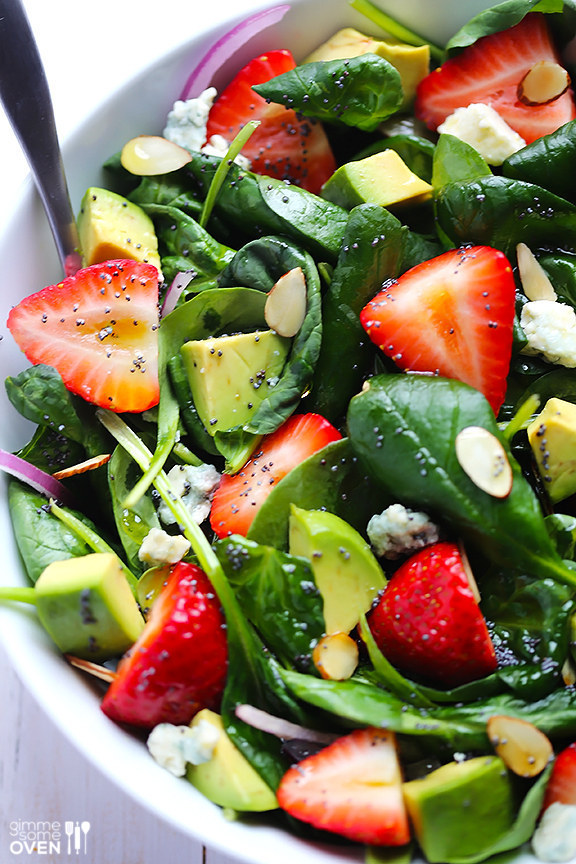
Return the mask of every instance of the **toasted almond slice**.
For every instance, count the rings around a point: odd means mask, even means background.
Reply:
[[[85,660],[69,654],[65,654],[65,659],[73,666],[91,675],[91,676],[110,683],[116,678],[116,673],[110,669],[90,661]]]
[[[524,243],[518,243],[516,247],[517,259],[520,278],[525,295],[531,301],[548,300],[553,301],[557,301],[557,296],[550,280],[538,261],[528,246]]]
[[[121,153],[121,164],[130,173],[141,176],[149,176],[173,172],[191,161],[192,157],[186,149],[165,138],[158,136],[142,135],[132,139],[125,144]]]
[[[487,730],[488,736],[497,753],[511,771],[522,777],[534,777],[541,773],[553,756],[553,747],[548,737],[532,724],[519,718],[512,717],[505,715],[494,715],[487,721]]]
[[[264,311],[264,315],[267,325],[279,335],[286,337],[293,337],[300,330],[306,314],[306,281],[304,273],[299,266],[286,273],[277,281],[268,294]]]
[[[325,636],[318,642],[313,651],[313,661],[322,678],[333,680],[346,680],[352,676],[358,664],[359,656],[358,645],[350,636],[342,632],[337,632]]]
[[[96,469],[107,463],[111,458],[111,454],[103,454],[77,464],[53,473],[52,476],[56,479],[60,480]]]
[[[476,486],[493,497],[500,498],[506,498],[511,491],[513,480],[512,470],[505,450],[501,443],[493,434],[483,427],[475,426],[469,426],[461,430],[455,441],[456,456],[461,467]]]
[[[464,570],[470,587],[477,603],[480,604],[481,597],[476,580],[473,573],[465,548],[461,540],[458,544],[462,565]]]
[[[518,86],[518,98],[523,104],[535,106],[549,103],[560,97],[570,87],[570,78],[566,69],[559,64],[549,60],[543,60],[535,64],[526,74]]]
[[[573,663],[570,658],[567,658],[563,664],[561,672],[563,681],[566,686],[574,686],[576,683],[576,669]]]

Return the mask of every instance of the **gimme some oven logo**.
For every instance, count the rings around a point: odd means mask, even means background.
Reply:
[[[90,829],[90,822],[65,821],[64,823],[44,821],[28,821],[18,820],[9,823],[9,850],[14,855],[53,855],[57,854],[70,855],[87,853],[87,836]]]

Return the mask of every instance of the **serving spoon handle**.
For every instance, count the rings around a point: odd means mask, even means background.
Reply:
[[[56,128],[51,97],[43,65],[33,33],[21,0],[0,0],[0,100],[27,159],[47,215],[65,274],[70,276],[79,269],[81,262],[76,224],[70,200]]]

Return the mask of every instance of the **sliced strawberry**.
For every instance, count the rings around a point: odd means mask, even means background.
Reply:
[[[141,412],[156,404],[159,397],[158,370],[158,271],[154,266],[130,260],[113,260],[85,268],[57,284],[49,286],[25,298],[10,312],[7,324],[15,340],[31,363],[56,367],[68,389],[92,403],[116,412]]]
[[[447,689],[481,678],[494,671],[497,665],[494,648],[486,624],[471,586],[457,544],[441,541],[420,551],[408,559],[395,573],[368,618],[369,627],[380,649],[390,662],[406,674]]]
[[[492,106],[509,125],[529,143],[553,131],[576,117],[573,92],[569,90],[551,101],[535,105],[524,104],[519,98],[518,88],[528,71],[541,61],[559,62],[548,28],[546,16],[541,13],[531,13],[515,26],[495,34],[484,36],[429,74],[419,85],[414,109],[416,116],[425,122],[430,129],[435,129],[458,108],[474,103],[484,103]]]
[[[227,666],[227,647],[224,619],[210,582],[202,570],[195,565],[181,562],[174,567],[165,586],[155,601],[141,636],[119,663],[116,676],[105,695],[101,707],[105,714],[116,722],[147,728],[166,722],[178,725],[187,724],[201,708],[217,709],[224,688]]]
[[[550,778],[547,785],[543,806],[543,810],[553,803],[576,805],[576,743],[572,743],[558,754],[555,760]]]
[[[224,475],[213,497],[210,519],[212,528],[219,538],[235,534],[246,535],[258,510],[274,486],[293,468],[329,443],[340,439],[341,435],[329,421],[317,414],[292,415],[273,433],[263,438],[259,448],[239,472],[233,475]]]
[[[270,104],[253,90],[251,86],[263,83],[295,67],[295,61],[288,50],[275,50],[255,58],[243,68],[216,100],[210,111],[207,126],[207,139],[214,135],[221,135],[230,142],[249,120],[259,120],[260,124],[241,152],[250,160],[254,172],[289,181],[315,193],[319,192],[322,185],[335,170],[336,162],[322,125],[316,121],[296,114],[294,110],[275,104]]]
[[[395,280],[391,280],[363,309],[360,317],[363,326],[373,342],[403,370],[429,372],[462,381],[481,391],[497,413],[504,399],[512,348],[515,294],[515,285],[510,263],[500,250],[478,246],[452,250],[416,266]]]
[[[290,768],[281,781],[277,794],[278,804],[292,816],[322,829],[334,832],[355,841],[372,845],[404,845],[410,841],[410,832],[402,792],[402,779],[397,754],[394,734],[382,729],[370,727],[356,730]]]

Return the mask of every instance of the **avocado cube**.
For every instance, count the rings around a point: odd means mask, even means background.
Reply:
[[[556,503],[576,493],[576,404],[555,397],[548,400],[544,408],[527,428],[529,442],[546,489],[552,502]]]
[[[151,264],[161,272],[161,265],[156,234],[152,220],[139,206],[119,195],[106,189],[91,187],[86,192],[82,200],[78,220],[78,231],[84,266],[87,266],[109,260],[126,258]]]
[[[44,570],[35,585],[36,605],[41,623],[61,651],[89,660],[102,660],[122,654],[136,641],[144,626],[144,620],[116,555],[112,553],[92,553],[84,556],[50,563]]]
[[[270,330],[216,337],[202,340],[190,340],[182,346],[181,353],[190,386],[195,407],[204,426],[210,435],[244,425],[250,421],[257,408],[272,390],[281,374],[291,345],[291,339],[281,336]]]
[[[301,509],[292,504],[289,522],[289,548],[291,554],[306,558],[310,561],[316,585],[322,597],[326,633],[348,633],[357,625],[362,614],[368,611],[379,592],[385,587],[386,578],[367,541],[351,526],[340,517],[326,511]]]
[[[365,158],[346,163],[338,168],[322,187],[321,193],[322,197],[348,210],[362,203],[370,203],[389,208],[395,205],[416,204],[430,199],[432,192],[432,186],[411,171],[397,152],[391,149],[386,149]]]
[[[502,760],[495,756],[481,756],[464,761],[445,764],[422,779],[405,782],[403,788],[405,801],[419,843],[429,864],[445,864],[456,861],[465,861],[469,857],[479,861],[483,850],[489,855],[494,844],[512,828],[516,812],[512,779]]]

